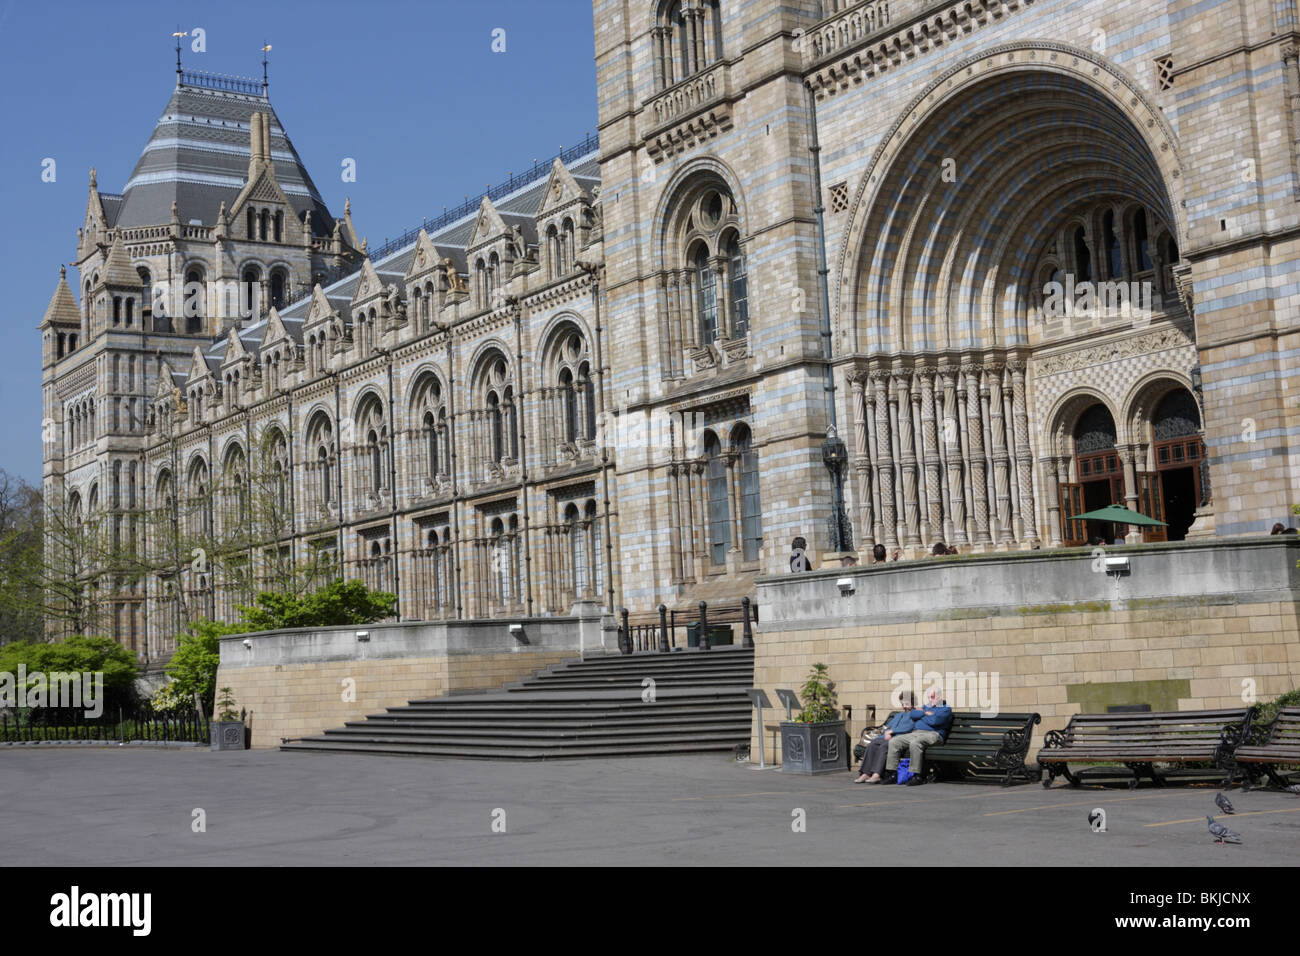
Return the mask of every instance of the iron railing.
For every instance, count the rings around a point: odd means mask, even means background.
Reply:
[[[754,647],[752,624],[758,621],[758,605],[746,596],[739,603],[710,605],[701,601],[696,609],[668,609],[663,603],[657,608],[658,620],[649,620],[647,615],[640,615],[637,622],[631,623],[628,609],[622,608],[618,644],[621,652],[627,654],[639,652],[670,652],[689,645],[689,632],[693,626],[696,636],[696,645],[701,650],[707,650],[713,645],[709,636],[717,625],[742,625],[741,647]],[[686,631],[686,636],[679,640],[678,629]]]
[[[195,710],[161,714],[146,707],[130,710],[117,709],[115,713],[106,713],[97,718],[87,718],[82,710],[35,708],[25,714],[21,711],[0,715],[0,742],[67,741],[155,741],[209,743],[209,722]]]

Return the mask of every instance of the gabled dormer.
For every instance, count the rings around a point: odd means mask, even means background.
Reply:
[[[148,419],[148,429],[162,435],[172,435],[174,427],[174,423],[181,420],[185,414],[187,406],[177,382],[178,376],[166,359],[161,359],[159,371]]]
[[[535,216],[538,233],[539,257],[545,279],[551,281],[570,275],[577,270],[576,264],[592,236],[594,217],[592,198],[577,182],[558,157],[554,161],[544,194]]]
[[[404,324],[406,319],[406,310],[401,298],[401,288],[396,284],[385,284],[378,276],[369,258],[363,260],[361,272],[351,304],[354,347],[359,357],[367,357],[379,346],[383,333]]]
[[[220,362],[220,372],[226,411],[234,411],[237,404],[246,403],[260,383],[261,375],[252,355],[245,346],[239,335],[239,328],[232,327],[227,333],[225,351]]]
[[[259,112],[250,116],[250,158],[246,183],[230,208],[231,232],[235,237],[250,241],[299,244],[302,240],[302,227],[286,195],[275,177],[275,168],[270,151],[270,118],[268,114]]]
[[[81,314],[74,295],[66,279],[66,267],[61,266],[58,284],[39,327],[42,335],[43,367],[48,367],[78,348],[81,325]]]
[[[328,371],[331,356],[337,351],[344,338],[344,323],[341,317],[329,302],[320,285],[315,284],[302,331],[307,375],[313,378]]]
[[[425,231],[420,229],[405,279],[410,322],[416,335],[433,331],[440,323],[438,316],[446,301],[450,285],[447,273],[447,259],[435,246]]]
[[[288,378],[301,367],[299,346],[287,329],[276,308],[272,307],[269,313],[265,331],[259,347],[259,355],[263,379],[268,397],[288,385]]]
[[[200,347],[196,345],[192,353],[190,368],[186,376],[185,393],[189,415],[188,419],[191,426],[203,423],[209,410],[214,408],[220,396],[221,388],[219,380]]]
[[[488,197],[484,196],[471,234],[467,244],[467,260],[472,307],[478,310],[500,308],[504,303],[506,286],[512,273],[516,253],[515,236]]]

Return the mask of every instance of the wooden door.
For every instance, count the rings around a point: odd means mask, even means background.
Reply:
[[[1083,487],[1081,483],[1060,483],[1060,500],[1063,542],[1064,546],[1077,546],[1086,544],[1086,520],[1071,520],[1071,516],[1085,512],[1084,503]]]
[[[1164,510],[1161,486],[1157,472],[1137,472],[1138,498],[1138,510],[1148,517],[1163,521]],[[1162,542],[1167,540],[1167,533],[1165,527],[1143,527],[1143,541]]]

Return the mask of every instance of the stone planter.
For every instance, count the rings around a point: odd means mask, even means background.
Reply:
[[[210,725],[211,734],[210,749],[214,751],[223,750],[245,750],[246,727],[242,721],[213,721]]]
[[[848,756],[845,725],[845,721],[838,720],[819,723],[781,721],[782,759],[782,773],[814,774],[844,771],[848,765]]]

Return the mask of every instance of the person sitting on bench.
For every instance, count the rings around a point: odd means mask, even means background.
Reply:
[[[907,786],[918,786],[925,782],[923,772],[923,757],[925,749],[943,742],[952,723],[952,709],[943,703],[938,687],[932,687],[927,693],[926,707],[909,712],[915,727],[911,732],[893,736],[888,745],[886,768],[886,782],[897,777],[897,769],[903,752],[908,751],[911,777],[907,782]]]
[[[904,691],[901,695],[900,705],[902,709],[886,724],[884,732],[869,741],[860,769],[860,775],[855,779],[855,783],[877,784],[881,782],[881,771],[884,769],[889,741],[896,735],[907,733],[914,728],[914,722],[909,713],[915,709],[916,701],[915,694],[911,691]]]

